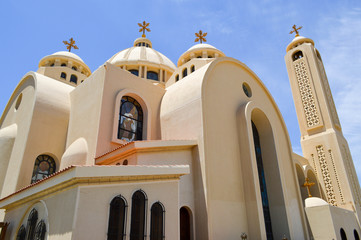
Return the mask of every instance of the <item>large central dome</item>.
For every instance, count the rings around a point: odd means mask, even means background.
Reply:
[[[176,66],[171,60],[161,53],[157,51],[152,48],[152,44],[150,40],[142,37],[135,40],[134,46],[121,51],[117,53],[107,61],[107,62],[120,67],[140,77],[161,82],[166,82],[175,70]]]

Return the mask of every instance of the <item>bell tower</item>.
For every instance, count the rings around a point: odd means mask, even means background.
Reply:
[[[298,119],[301,135],[301,144],[304,157],[308,159],[310,164],[314,169],[327,201],[332,205],[355,211],[359,221],[361,214],[361,197],[360,188],[358,180],[347,142],[343,135],[340,122],[338,116],[321,57],[318,51],[314,46],[313,40],[305,37],[299,36],[298,31],[294,24],[293,28],[296,35],[292,42],[287,46],[285,60]]]

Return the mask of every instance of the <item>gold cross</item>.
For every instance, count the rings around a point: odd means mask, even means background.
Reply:
[[[72,39],[74,38],[71,38],[69,39],[70,43],[66,41],[63,41],[64,44],[68,46],[66,47],[70,53],[71,49],[71,48],[78,49],[79,49],[75,44],[75,40]]]
[[[207,34],[208,33],[203,33],[202,30],[198,30],[200,31],[197,33],[195,33],[195,34],[197,38],[195,40],[195,42],[201,41],[199,42],[202,43],[202,41],[206,42],[205,36],[206,38]]]
[[[150,26],[149,25],[149,23],[146,23],[144,20],[142,24],[140,23],[138,23],[138,24],[141,29],[138,31],[141,32],[143,31],[142,37],[144,38],[146,37],[145,32],[145,31],[150,32],[150,29],[146,27]]]
[[[305,182],[302,186],[302,187],[306,187],[308,192],[308,197],[312,197],[312,196],[310,192],[310,187],[316,184],[314,182],[310,182],[308,177],[307,179],[306,177]]]
[[[302,29],[302,26],[301,26],[297,28],[296,29],[296,25],[293,25],[292,28],[295,29],[291,31],[290,34],[295,33],[296,33],[295,37],[298,37],[299,35],[299,31],[298,30]]]

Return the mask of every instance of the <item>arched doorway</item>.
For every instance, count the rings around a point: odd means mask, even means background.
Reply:
[[[276,148],[275,138],[272,126],[266,115],[259,109],[254,109],[252,112],[251,120],[254,148],[254,153],[258,175],[259,189],[254,189],[260,192],[261,199],[259,199],[262,209],[258,209],[262,211],[262,212],[266,235],[268,240],[275,239],[280,239],[285,235],[290,235],[289,231],[286,208],[285,206],[283,186],[281,179],[281,175],[279,165],[278,155]]]
[[[189,211],[186,207],[182,207],[180,210],[180,240],[191,240],[191,215]]]

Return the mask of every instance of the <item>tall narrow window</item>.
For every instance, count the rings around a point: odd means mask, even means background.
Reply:
[[[184,207],[183,206],[180,210],[180,240],[190,240],[191,238],[191,219],[189,211]]]
[[[191,67],[191,73],[195,71],[195,66],[193,64]]]
[[[347,240],[347,237],[345,232],[343,228],[340,229],[341,240]]]
[[[38,240],[45,240],[46,230],[46,225],[44,221],[42,220],[37,224],[35,232],[35,238],[33,239]]]
[[[25,240],[26,238],[26,231],[24,225],[22,225],[19,230],[17,235],[16,240]]]
[[[264,219],[266,230],[267,239],[272,240],[273,238],[272,228],[271,221],[271,215],[270,213],[268,197],[266,184],[265,173],[263,165],[261,147],[259,134],[257,129],[254,123],[252,121],[252,126],[254,142],[256,156],[258,173],[259,179],[260,190],[262,199],[262,203],[263,209]]]
[[[73,74],[72,74],[70,78],[70,82],[72,82],[76,84],[77,84],[77,76]]]
[[[147,74],[147,79],[155,80],[158,81],[159,80],[158,75],[158,73],[152,71],[148,71]]]
[[[151,208],[151,223],[150,228],[151,226],[150,233],[150,240],[162,240],[164,237],[164,209],[163,205],[159,202],[155,203],[154,203]]]
[[[31,183],[37,182],[37,181],[49,176],[50,175],[54,173],[56,169],[56,165],[54,159],[51,157],[47,155],[39,155],[36,159],[35,161]]]
[[[108,240],[122,240],[126,237],[125,230],[126,214],[127,206],[126,201],[121,195],[114,197],[110,204],[109,218],[108,227]]]
[[[136,140],[142,140],[143,118],[143,112],[141,107],[139,103],[133,98],[126,96],[121,98],[121,103],[119,116],[118,135],[118,139],[126,140],[128,142]]]
[[[144,192],[140,190],[138,190],[133,194],[132,199],[131,221],[130,240],[144,240],[145,236],[145,221],[146,215],[145,217],[147,199]]]
[[[27,226],[27,240],[34,240],[36,224],[38,219],[38,213],[36,209],[32,209],[32,210],[29,215]]]

